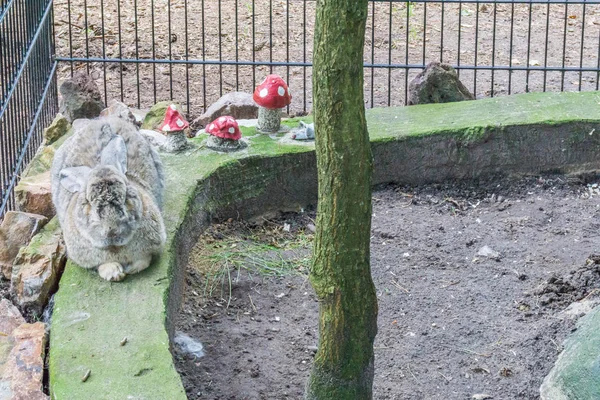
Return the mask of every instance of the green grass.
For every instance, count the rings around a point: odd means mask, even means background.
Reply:
[[[205,235],[199,242],[190,258],[190,262],[204,277],[203,297],[207,298],[214,297],[231,300],[231,292],[233,284],[238,282],[242,273],[264,277],[282,277],[292,275],[307,275],[311,264],[310,250],[312,243],[312,236],[302,232],[292,236],[273,234],[261,237],[259,234],[242,235],[237,231],[217,241],[211,243]]]

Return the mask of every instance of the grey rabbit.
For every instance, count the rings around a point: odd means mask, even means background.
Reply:
[[[128,274],[133,274],[143,270],[149,266],[153,256],[160,253],[167,237],[161,212],[164,184],[164,171],[158,154],[141,135],[133,124],[116,117],[104,117],[96,120],[81,120],[74,123],[74,133],[56,152],[52,167],[52,198],[63,233],[69,259],[84,268],[97,268],[100,276],[109,281],[120,281]]]

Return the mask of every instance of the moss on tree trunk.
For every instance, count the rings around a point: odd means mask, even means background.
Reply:
[[[313,80],[319,196],[314,259],[310,277],[320,302],[319,347],[305,393],[305,399],[358,400],[371,399],[374,367],[373,343],[377,330],[377,301],[370,271],[371,180],[372,158],[363,105],[363,49],[368,0],[318,0],[316,14]]]

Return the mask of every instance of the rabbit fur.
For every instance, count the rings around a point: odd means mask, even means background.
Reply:
[[[157,153],[141,135],[133,124],[116,117],[104,117],[96,120],[78,121],[74,125],[75,132],[56,152],[51,171],[52,179],[52,198],[63,233],[68,257],[83,268],[97,268],[101,277],[110,281],[121,281],[127,274],[133,274],[148,267],[153,256],[160,253],[167,237],[161,212],[164,184],[164,171]]]

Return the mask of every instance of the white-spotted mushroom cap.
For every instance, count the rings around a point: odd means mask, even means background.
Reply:
[[[290,104],[292,97],[289,89],[285,81],[279,75],[268,75],[262,83],[256,87],[253,97],[256,104],[267,109],[280,109]]]
[[[217,137],[226,139],[235,140],[239,140],[241,137],[241,132],[238,125],[237,121],[233,117],[229,116],[221,116],[212,122],[206,127],[205,132]]]
[[[172,103],[167,109],[163,123],[159,126],[159,130],[165,133],[173,132],[182,131],[189,127],[189,124],[183,116],[177,109],[177,107]]]

